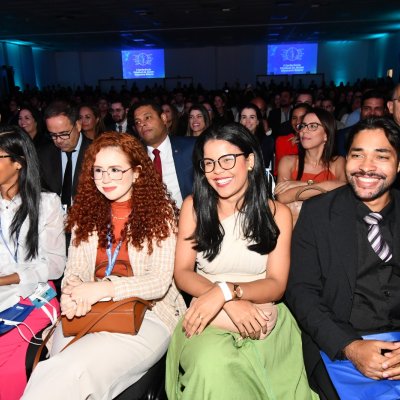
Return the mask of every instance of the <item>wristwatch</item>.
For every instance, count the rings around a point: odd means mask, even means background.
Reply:
[[[309,180],[307,180],[307,185],[313,185],[314,183],[315,182],[311,179]]]
[[[239,284],[234,284],[233,293],[235,294],[235,298],[237,299],[241,299],[243,295],[243,290],[240,286]]]

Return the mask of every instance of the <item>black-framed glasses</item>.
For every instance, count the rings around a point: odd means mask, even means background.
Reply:
[[[307,128],[310,131],[316,131],[320,125],[321,126],[323,125],[321,124],[316,122],[312,122],[310,123],[302,123],[297,125],[297,127],[298,131],[299,131],[303,130]]]
[[[104,175],[102,174],[107,173],[110,179],[114,181],[118,180],[122,180],[123,176],[123,174],[133,168],[133,167],[123,170],[120,169],[115,167],[110,167],[106,170],[102,170],[104,169],[98,167],[94,167],[93,170],[93,179],[96,180],[102,180]]]
[[[9,158],[13,156],[9,155],[0,155],[0,159],[3,158]]]
[[[72,127],[70,131],[68,132],[55,133],[49,132],[50,136],[54,141],[58,139],[65,140],[69,139],[74,128],[76,124],[76,122],[75,122]]]
[[[201,160],[200,160],[199,164],[201,169],[204,173],[208,173],[212,172],[215,168],[216,161],[222,169],[227,170],[233,169],[236,163],[236,158],[240,156],[243,156],[247,153],[239,153],[237,154],[227,154],[220,157],[216,160],[211,159],[209,158],[205,158]]]

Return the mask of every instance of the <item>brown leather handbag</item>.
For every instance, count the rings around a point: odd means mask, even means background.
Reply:
[[[100,301],[92,305],[91,310],[84,316],[69,319],[65,316],[61,316],[62,327],[64,336],[77,336],[74,341],[88,333],[104,331],[116,333],[121,333],[134,335],[138,333],[144,317],[146,310],[152,308],[152,303],[137,297],[132,297],[118,301]],[[118,276],[133,276],[132,268],[128,262],[121,260],[117,260],[116,265],[122,266],[127,270],[122,274]],[[107,260],[96,266],[95,273],[100,269],[105,267]]]
[[[90,311],[84,316],[69,319],[64,316],[60,316],[49,332],[37,351],[33,364],[32,371],[37,366],[44,348],[50,338],[53,334],[59,322],[61,321],[64,336],[76,336],[60,351],[62,351],[88,333],[104,331],[116,333],[121,333],[135,335],[139,332],[146,310],[152,308],[154,303],[137,297],[132,297],[118,301],[101,301],[93,305]],[[126,270],[125,274],[119,274],[119,276],[133,276],[132,268],[128,262],[121,260],[117,260],[116,263],[123,265]],[[98,269],[103,268],[105,263],[103,262],[98,265],[95,270],[95,276]]]

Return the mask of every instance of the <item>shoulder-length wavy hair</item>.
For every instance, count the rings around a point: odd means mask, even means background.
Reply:
[[[93,141],[86,151],[76,194],[74,201],[67,218],[67,231],[74,229],[75,236],[74,245],[78,245],[82,242],[87,241],[93,232],[97,232],[99,239],[99,246],[106,247],[107,243],[106,237],[108,225],[112,225],[110,208],[112,203],[97,189],[93,179],[93,168],[97,154],[102,148],[115,147],[122,151],[126,156],[132,168],[140,167],[139,177],[133,185],[131,201],[131,212],[128,219],[126,229],[126,241],[140,251],[146,242],[149,254],[153,252],[153,240],[158,245],[171,234],[171,229],[175,234],[176,228],[176,220],[177,210],[155,170],[153,164],[141,143],[131,135],[114,132],[105,132]]]
[[[204,145],[210,140],[217,140],[226,141],[238,147],[247,156],[254,154],[254,169],[248,172],[248,187],[244,196],[243,202],[238,210],[244,218],[240,218],[242,231],[245,239],[255,242],[247,248],[260,254],[267,254],[275,248],[279,232],[268,203],[268,188],[261,150],[257,139],[245,127],[238,123],[230,123],[223,126],[209,128],[198,137],[193,153],[194,175],[193,200],[197,223],[194,234],[187,240],[195,240],[194,250],[205,252],[205,258],[211,262],[219,254],[224,235],[224,230],[219,220],[217,208],[219,198],[217,192],[210,186],[204,173],[200,167],[200,162],[204,157]]]
[[[36,123],[36,133],[37,137],[42,135],[44,130],[42,117],[40,113],[36,108],[29,105],[22,105],[18,113],[18,119],[21,112],[21,111],[25,110],[29,112]]]
[[[311,111],[306,113],[305,115],[311,114],[315,114],[320,121],[325,132],[327,136],[327,140],[325,144],[321,159],[322,162],[326,170],[328,170],[331,162],[335,159],[334,154],[334,145],[336,130],[336,122],[334,116],[329,112],[323,109],[319,108],[315,108]],[[301,180],[304,171],[305,155],[305,149],[302,147],[301,142],[298,145],[298,171],[297,175],[296,180]]]
[[[194,104],[190,109],[188,113],[188,122],[186,135],[189,136],[193,136],[193,132],[190,126],[190,113],[193,111],[198,111],[202,114],[204,121],[206,130],[209,127],[211,123],[208,111],[206,109],[202,104]]]
[[[19,234],[22,225],[27,217],[29,220],[29,227],[25,240],[25,244],[27,249],[25,261],[31,260],[38,255],[38,251],[39,235],[38,230],[40,198],[41,188],[38,157],[33,143],[29,136],[20,128],[16,126],[5,126],[0,128],[0,149],[10,156],[11,162],[18,162],[21,166],[16,184],[17,190],[21,198],[21,204],[18,208],[13,218],[10,228],[10,236],[16,240]]]

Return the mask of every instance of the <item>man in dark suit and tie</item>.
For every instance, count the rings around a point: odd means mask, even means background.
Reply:
[[[72,198],[75,196],[80,171],[85,151],[91,142],[91,140],[81,133],[81,123],[78,117],[77,109],[66,102],[58,101],[50,104],[45,111],[44,117],[48,131],[53,141],[38,148],[38,154],[40,163],[42,183],[45,188],[60,195],[65,208],[70,207]]]
[[[113,124],[109,125],[107,129],[122,133],[132,133],[132,129],[128,124],[128,119],[127,117],[129,108],[125,101],[121,99],[114,99],[111,104],[110,112],[113,120]]]
[[[280,135],[280,128],[283,123],[289,120],[291,107],[292,97],[291,91],[287,89],[283,89],[280,93],[280,108],[274,109],[270,111],[268,118],[268,122],[269,126],[272,130],[272,134],[274,138]]]
[[[347,145],[346,174],[350,184],[304,202],[292,239],[292,260],[286,298],[302,330],[304,359],[311,387],[319,393],[321,399],[362,399],[382,398],[379,394],[386,393],[385,399],[399,398],[400,388],[400,265],[400,193],[391,187],[399,170],[400,130],[391,120],[379,117],[360,121],[351,131]]]
[[[180,208],[183,200],[186,196],[192,193],[193,175],[192,156],[195,138],[191,137],[181,137],[173,136],[169,137],[166,124],[166,116],[163,112],[160,106],[155,103],[145,101],[136,105],[133,111],[134,123],[137,131],[140,137],[146,146],[149,156],[153,161],[155,166],[172,197],[176,202],[177,206]]]

